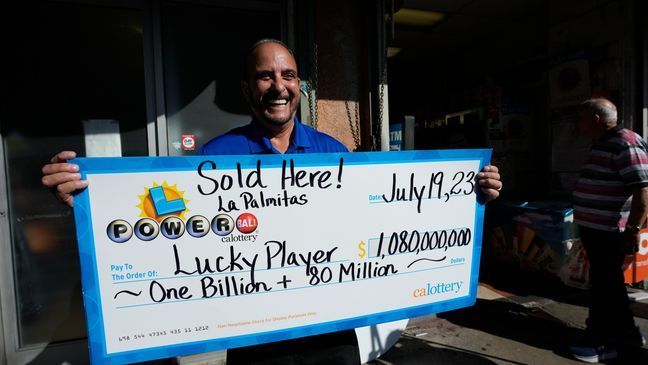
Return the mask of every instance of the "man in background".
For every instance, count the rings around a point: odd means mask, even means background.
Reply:
[[[597,362],[618,357],[620,350],[645,345],[645,339],[634,322],[625,285],[622,266],[626,256],[636,253],[639,242],[639,231],[645,224],[648,213],[648,146],[638,134],[617,124],[617,110],[615,104],[604,98],[593,98],[584,102],[578,115],[577,128],[580,133],[591,138],[593,142],[588,158],[583,167],[573,193],[575,222],[579,225],[580,238],[590,261],[589,275],[591,286],[591,300],[584,344],[570,347],[574,357],[584,362]]]

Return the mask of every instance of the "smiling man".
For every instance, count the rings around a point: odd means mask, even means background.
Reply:
[[[282,42],[272,39],[264,39],[255,43],[247,53],[245,70],[241,84],[243,94],[250,107],[253,119],[250,123],[210,140],[197,153],[201,155],[222,155],[326,153],[349,152],[344,145],[332,137],[300,123],[296,115],[300,97],[299,83],[296,61],[291,50]],[[229,350],[227,364],[238,364],[358,364],[360,359],[354,330],[340,332]],[[77,155],[71,151],[63,151],[52,158],[51,162],[43,167],[43,185],[53,190],[59,200],[73,207],[73,193],[88,186],[87,182],[80,179],[77,165],[66,163]],[[497,167],[487,165],[477,176],[477,181],[485,202],[497,198],[502,185]],[[343,298],[332,298],[331,305],[344,305]]]
[[[262,41],[251,48],[246,63],[244,78],[241,83],[242,92],[250,105],[257,120],[263,121],[266,128],[274,128],[286,125],[294,116],[298,106],[299,86],[299,79],[295,62],[292,54],[280,44],[268,41]]]
[[[347,148],[332,137],[301,124],[296,116],[300,98],[300,85],[295,58],[289,48],[277,40],[264,39],[257,42],[249,49],[246,59],[246,65],[241,83],[241,90],[252,112],[253,120],[247,125],[233,130],[208,142],[200,149],[199,154],[208,155],[231,155],[338,152],[348,152]],[[353,330],[345,331],[254,346],[227,350],[227,365],[250,364],[342,364],[357,365],[359,361],[357,339]]]
[[[300,123],[296,115],[300,99],[300,80],[298,76],[296,62],[292,52],[282,42],[272,39],[263,39],[252,46],[247,54],[245,71],[241,83],[241,89],[254,117],[250,124],[233,130],[206,143],[198,153],[205,155],[230,155],[276,153],[303,153],[348,152],[347,148],[337,140]]]

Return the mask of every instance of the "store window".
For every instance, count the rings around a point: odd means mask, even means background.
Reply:
[[[281,14],[279,1],[267,1],[251,9],[232,8],[213,5],[169,2],[163,4],[162,16],[166,113],[169,155],[194,155],[194,150],[212,138],[250,121],[250,112],[241,92],[240,85],[243,58],[248,48],[253,42],[262,38],[272,38],[281,39]],[[183,136],[193,136],[193,143],[183,143]]]
[[[1,33],[5,50],[0,75],[0,155],[3,159],[0,186],[7,188],[0,192],[0,240],[7,255],[2,257],[2,303],[5,349],[8,362],[18,364],[83,363],[87,362],[87,343],[83,341],[87,336],[81,289],[78,251],[72,210],[61,204],[40,184],[41,168],[59,150],[74,150],[81,156],[143,156],[156,153],[156,146],[168,146],[169,155],[193,155],[195,151],[181,147],[182,135],[194,135],[196,148],[211,138],[249,121],[249,111],[239,87],[242,58],[251,43],[260,38],[281,38],[286,32],[285,3],[279,0],[247,1],[130,1],[112,0],[100,2],[76,0],[72,1],[27,1],[2,14]],[[166,154],[167,148],[159,148],[160,154]]]
[[[391,124],[402,124],[407,116],[415,117],[415,149],[488,147],[493,149],[492,162],[499,167],[504,183],[504,197],[522,200],[551,198],[569,200],[575,180],[587,154],[590,140],[575,133],[576,110],[579,103],[591,96],[604,96],[616,103],[626,127],[634,128],[628,110],[632,110],[632,68],[633,40],[628,37],[635,25],[632,21],[633,2],[620,1],[567,3],[562,1],[530,0],[522,2],[476,0],[447,2],[406,0],[395,3],[394,17],[389,17],[386,26],[388,35],[389,105]]]
[[[72,210],[58,203],[50,193],[40,185],[41,166],[49,160],[55,152],[65,149],[77,151],[80,155],[107,154],[130,156],[147,155],[146,121],[142,35],[142,11],[135,9],[91,6],[82,4],[46,2],[29,2],[5,19],[3,35],[5,50],[1,76],[2,103],[0,122],[6,166],[15,299],[19,347],[25,347],[33,344],[63,342],[86,337],[85,321],[80,286],[79,259]],[[4,322],[7,328],[15,324]]]

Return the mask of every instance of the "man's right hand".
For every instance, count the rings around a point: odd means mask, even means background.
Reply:
[[[60,201],[72,207],[73,205],[73,195],[76,191],[84,189],[88,186],[88,181],[81,180],[81,176],[78,165],[67,163],[67,161],[76,157],[76,153],[72,151],[61,151],[52,158],[50,163],[43,166],[42,171],[42,184],[51,190]]]

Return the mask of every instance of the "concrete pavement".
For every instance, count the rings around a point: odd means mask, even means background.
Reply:
[[[460,310],[411,319],[406,330],[395,345],[378,359],[369,364],[374,365],[416,365],[420,364],[441,365],[533,364],[545,365],[584,364],[571,358],[567,347],[582,337],[587,315],[588,292],[566,287],[556,278],[537,276],[512,267],[498,266],[488,268],[482,267],[477,302],[474,306]],[[224,352],[189,356],[179,359],[178,363],[182,365],[220,365],[224,363]],[[648,299],[633,303],[632,307],[637,323],[648,336]],[[648,364],[648,347],[644,346],[631,360],[619,360],[606,362],[612,364]],[[646,291],[636,291],[640,294],[648,294]]]
[[[371,365],[448,364],[583,364],[570,356],[568,346],[582,337],[587,315],[588,292],[566,287],[559,282],[546,277],[535,277],[512,268],[508,268],[496,275],[485,275],[479,287],[477,304],[469,308],[410,320],[407,329],[395,346]],[[648,334],[648,299],[632,303],[636,319],[644,334]],[[629,358],[606,362],[612,364],[648,364],[648,347],[644,346]],[[646,292],[638,291],[640,295]]]

